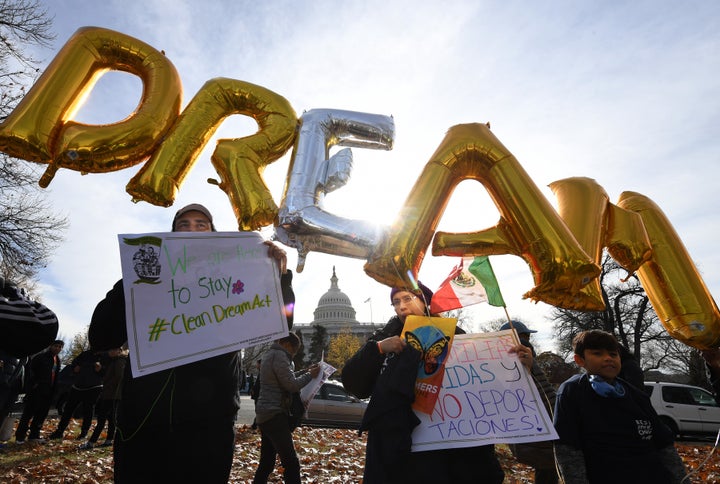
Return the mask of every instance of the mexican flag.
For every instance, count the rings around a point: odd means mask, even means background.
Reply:
[[[462,258],[459,264],[453,269],[448,277],[433,295],[430,308],[431,313],[435,314],[479,303],[486,302],[493,306],[506,307],[489,260],[487,256],[471,258]]]

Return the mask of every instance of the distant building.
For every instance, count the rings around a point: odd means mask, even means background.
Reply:
[[[312,341],[315,325],[321,325],[327,332],[327,344],[331,338],[341,333],[349,333],[358,337],[363,341],[377,329],[381,328],[385,324],[362,323],[357,321],[356,312],[352,305],[350,298],[339,289],[335,268],[333,266],[330,289],[320,298],[314,313],[314,320],[308,324],[295,323],[293,331],[302,333],[303,345],[307,349]]]

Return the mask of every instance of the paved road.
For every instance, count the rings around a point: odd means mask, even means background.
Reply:
[[[241,396],[241,406],[236,421],[239,424],[244,424],[251,425],[255,417],[254,406],[254,402],[248,395],[243,393]],[[19,418],[22,412],[21,408],[15,408],[10,415]],[[48,416],[52,417],[57,416],[57,410],[53,407],[50,411]]]
[[[244,424],[251,425],[255,417],[254,405],[254,401],[246,394],[241,394],[241,404],[236,421],[237,424]]]

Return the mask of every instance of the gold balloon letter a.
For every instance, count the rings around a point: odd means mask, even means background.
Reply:
[[[272,224],[277,214],[277,207],[261,175],[266,165],[276,160],[291,147],[294,141],[297,121],[293,108],[285,98],[263,87],[235,79],[216,78],[208,81],[190,102],[165,140],[149,161],[127,185],[127,192],[139,199],[161,206],[171,206],[180,186],[192,167],[198,155],[224,118],[233,114],[251,115],[261,128],[257,133],[243,138],[219,140],[211,160],[222,180],[218,185],[229,197],[241,230],[254,230]]]
[[[65,45],[25,97],[0,127],[0,150],[12,156],[50,165],[39,183],[46,188],[60,166],[83,172],[104,172],[118,170],[143,161],[149,155],[178,116],[181,102],[181,86],[178,74],[171,62],[161,53],[143,42],[123,34],[102,28],[86,27],[78,30]],[[143,82],[143,94],[139,106],[131,116],[119,123],[93,126],[77,123],[70,120],[102,74],[110,68],[138,75]]]
[[[464,179],[475,179],[483,184],[500,212],[502,218],[496,227],[480,232],[465,234],[445,234],[445,239],[432,249],[435,255],[459,255],[470,252],[469,247],[479,254],[513,254],[522,256],[531,267],[536,285],[525,297],[542,300],[560,293],[575,294],[600,273],[600,268],[579,245],[566,225],[529,177],[517,160],[482,123],[453,126],[424,169],[387,236],[380,244],[365,266],[366,274],[387,285],[407,284],[407,271],[417,275],[426,251],[454,187]],[[445,250],[445,246],[453,246],[459,250]]]

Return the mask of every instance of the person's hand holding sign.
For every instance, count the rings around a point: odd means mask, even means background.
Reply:
[[[407,346],[407,342],[399,336],[392,336],[382,340],[378,342],[378,348],[381,354],[392,353],[400,353]]]
[[[276,260],[278,263],[281,275],[287,273],[287,256],[285,251],[277,245],[270,241],[265,241],[264,244],[268,246],[268,256]]]
[[[531,370],[533,363],[533,358],[532,353],[530,349],[521,344],[509,349],[509,353],[517,353],[519,359],[522,364],[529,370]]]

